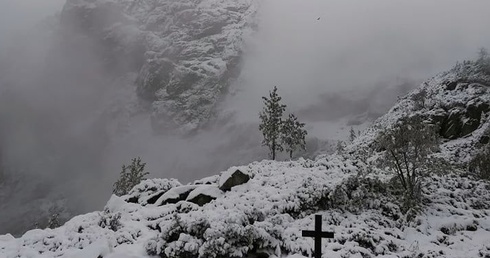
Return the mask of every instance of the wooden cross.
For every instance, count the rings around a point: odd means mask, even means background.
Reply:
[[[321,242],[322,238],[334,238],[334,233],[332,232],[322,232],[322,216],[320,215],[315,215],[315,229],[314,231],[310,231],[306,230],[302,231],[302,236],[305,237],[314,237],[315,243],[315,247],[314,251],[315,255],[314,257],[317,258],[321,258],[322,254],[321,247]]]

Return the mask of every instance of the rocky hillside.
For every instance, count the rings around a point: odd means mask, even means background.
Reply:
[[[77,44],[73,42],[82,38],[94,46],[94,50],[104,61],[107,70],[121,76],[128,72],[137,72],[136,84],[138,96],[149,103],[153,113],[153,125],[158,132],[167,128],[178,129],[188,132],[197,128],[208,120],[221,96],[226,92],[229,84],[239,75],[244,39],[252,30],[254,25],[254,16],[258,8],[255,0],[224,1],[220,0],[177,1],[167,0],[146,1],[124,0],[68,0],[61,14],[62,30],[73,39],[66,44]]]
[[[155,179],[145,181],[133,189],[129,195],[110,199],[104,211],[77,216],[60,228],[29,231],[20,238],[16,239],[8,235],[0,237],[0,256],[5,257],[119,257],[245,257],[249,256],[278,257],[293,255],[297,257],[309,257],[314,245],[311,239],[301,237],[301,231],[313,228],[314,214],[322,214],[326,225],[324,230],[335,231],[335,239],[323,242],[324,256],[330,257],[487,257],[490,253],[490,246],[486,240],[490,237],[490,194],[488,182],[473,180],[452,175],[442,177],[434,176],[428,179],[424,188],[425,204],[421,215],[409,222],[400,211],[398,203],[387,181],[389,177],[381,173],[375,177],[358,177],[359,168],[349,161],[333,155],[312,161],[306,160],[287,162],[262,161],[241,167],[234,167],[216,176],[200,180],[188,185],[181,185],[177,180]]]
[[[16,239],[9,235],[0,236],[0,257],[91,257],[96,258],[163,257],[167,258],[188,257],[310,257],[313,251],[313,239],[301,237],[301,230],[313,229],[314,214],[323,214],[324,230],[334,231],[334,239],[323,241],[323,257],[490,257],[490,182],[461,174],[460,170],[448,168],[442,175],[430,175],[423,181],[421,209],[415,217],[401,212],[400,192],[392,182],[392,174],[388,171],[367,165],[353,155],[318,156],[315,160],[303,160],[284,162],[264,161],[230,169],[214,176],[183,185],[175,179],[152,179],[141,182],[127,195],[120,197],[112,196],[104,210],[75,217],[59,228],[30,231]],[[442,139],[440,154],[455,163],[462,163],[487,142],[489,98],[489,73],[476,62],[465,62],[446,72],[431,79],[405,97],[387,114],[381,118],[349,147],[351,153],[369,146],[383,128],[389,128],[405,116],[421,116],[429,123],[433,123]]]
[[[350,148],[353,153],[361,149],[369,147],[374,141],[379,132],[395,126],[403,118],[414,116],[419,116],[428,123],[434,125],[440,138],[441,153],[452,162],[461,164],[470,161],[475,154],[479,152],[482,147],[490,141],[490,59],[486,56],[476,61],[467,61],[458,64],[450,70],[442,73],[422,83],[419,87],[400,99],[396,105],[386,114],[375,121],[373,125],[360,136]]]

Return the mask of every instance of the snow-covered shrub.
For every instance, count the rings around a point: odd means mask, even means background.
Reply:
[[[481,48],[478,54],[478,57],[476,61],[475,60],[476,65],[479,69],[481,73],[485,74],[490,75],[490,56],[488,52],[485,48]]]
[[[490,145],[487,144],[481,151],[481,152],[476,155],[470,163],[469,166],[470,171],[476,174],[479,178],[486,179],[490,179]]]
[[[142,163],[140,157],[132,159],[131,164],[127,166],[125,165],[122,166],[122,171],[120,172],[120,176],[118,180],[114,184],[113,194],[120,196],[127,194],[131,189],[142,181],[149,172],[144,171],[145,169],[146,163]]]
[[[112,213],[108,210],[107,209],[105,210],[100,215],[100,217],[98,225],[103,228],[108,228],[114,232],[121,228],[122,226],[121,221],[120,223],[121,217],[121,213]]]

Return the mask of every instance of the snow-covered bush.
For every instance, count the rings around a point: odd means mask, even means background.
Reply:
[[[488,75],[490,75],[490,56],[488,52],[485,48],[481,48],[478,54],[478,58],[475,63],[480,70],[481,73]]]
[[[121,213],[112,213],[107,209],[105,210],[100,215],[100,217],[98,225],[103,228],[107,228],[115,232],[116,231],[122,227],[122,225],[120,221],[121,219]]]
[[[470,163],[469,166],[470,171],[476,174],[479,178],[486,179],[490,179],[490,145],[487,144],[481,151],[481,152],[476,155]]]

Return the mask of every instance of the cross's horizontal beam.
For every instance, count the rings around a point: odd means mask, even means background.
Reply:
[[[302,231],[302,236],[305,237],[313,237],[330,238],[334,238],[334,233],[332,232],[325,232],[307,231]]]

